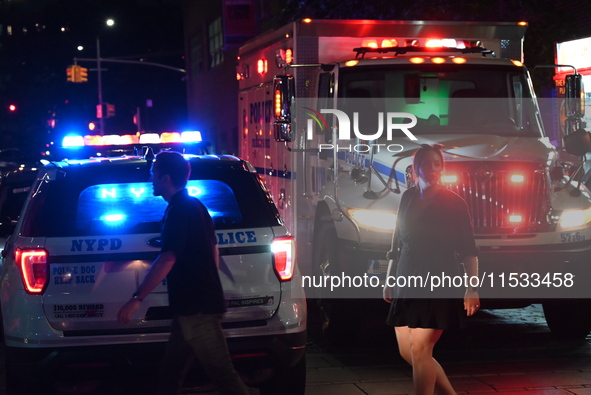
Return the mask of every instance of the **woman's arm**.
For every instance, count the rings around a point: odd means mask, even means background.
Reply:
[[[386,302],[391,303],[394,297],[394,291],[393,287],[389,286],[389,279],[395,275],[397,266],[397,260],[393,259],[390,259],[389,262],[385,282],[383,292],[383,298]]]
[[[477,288],[480,284],[476,283],[479,281],[478,274],[478,260],[477,256],[466,256],[464,259],[464,263],[465,271],[467,276],[468,286],[465,293],[464,300],[464,309],[466,310],[468,317],[476,313],[480,307],[480,302]]]

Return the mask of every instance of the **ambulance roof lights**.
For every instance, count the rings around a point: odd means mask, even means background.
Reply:
[[[429,39],[424,42],[425,46],[418,46],[418,40],[405,40],[405,47],[394,45],[398,43],[396,39],[385,39],[381,40],[382,46],[378,48],[378,40],[374,39],[366,39],[362,41],[362,47],[352,48],[356,55],[356,59],[363,59],[367,53],[390,54],[391,52],[395,56],[416,52],[430,53],[437,52],[458,52],[463,54],[478,53],[484,56],[489,55],[493,55],[495,53],[483,47],[481,41],[466,41],[451,39]],[[462,63],[461,59],[455,63]]]
[[[435,58],[431,58],[431,62],[435,63],[436,64],[441,64],[446,62],[446,59],[441,57],[433,57]]]
[[[452,57],[452,62],[456,64],[463,64],[467,62],[467,59],[462,57],[454,57],[453,59]]]
[[[517,23],[517,25],[522,26],[528,26],[528,23],[524,21],[521,21]]]
[[[312,19],[310,18],[306,18],[302,19],[302,22],[307,23],[311,23],[312,21]]]
[[[454,39],[442,39],[441,42],[443,47],[448,48],[459,48],[460,46],[463,47],[463,42],[460,43]]]
[[[425,45],[425,47],[430,48],[457,48],[458,44],[456,40],[454,39],[427,39]]]
[[[363,40],[362,43],[362,47],[371,48],[378,48],[377,40],[371,40],[367,39],[369,40]]]
[[[439,48],[443,46],[441,40],[439,39],[427,39],[425,43],[425,47],[430,48]]]
[[[421,64],[425,62],[425,58],[419,57],[412,57],[411,59],[410,57],[410,62],[414,64]]]
[[[381,44],[381,48],[385,48],[396,47],[398,46],[398,41],[395,39],[384,39]]]
[[[483,44],[481,41],[477,40],[466,40],[468,41],[463,41],[464,47],[467,48],[484,48]]]
[[[419,45],[419,40],[415,39],[409,39],[405,40],[405,46],[408,47],[418,47]]]
[[[357,65],[359,62],[359,60],[349,60],[344,63],[345,66],[350,67]]]

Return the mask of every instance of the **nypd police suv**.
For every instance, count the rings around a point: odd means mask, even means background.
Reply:
[[[139,156],[128,157],[67,160],[48,164],[40,170],[32,186],[15,230],[5,246],[0,284],[2,327],[6,350],[7,388],[9,394],[21,393],[22,386],[38,380],[36,386],[59,377],[70,368],[88,366],[119,369],[128,365],[145,364],[151,357],[157,366],[158,352],[168,338],[170,318],[166,280],[145,299],[129,326],[117,322],[117,311],[136,290],[160,248],[160,222],[167,204],[162,198],[153,196],[149,175],[151,161]],[[231,156],[206,156],[186,155],[192,169],[187,191],[203,202],[213,218],[221,260],[219,270],[227,305],[223,326],[237,369],[243,373],[247,383],[259,386],[261,394],[303,394],[305,386],[305,361],[306,305],[299,272],[295,262],[294,241],[282,221],[267,190],[252,167],[246,162]]]

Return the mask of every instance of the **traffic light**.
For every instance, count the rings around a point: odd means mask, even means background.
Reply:
[[[113,117],[115,116],[115,105],[107,103],[105,103],[106,109],[106,118]]]
[[[83,67],[80,67],[78,68],[79,72],[79,78],[77,82],[87,82],[88,80],[88,69]]]
[[[66,69],[67,79],[68,81],[76,83],[85,82],[89,81],[88,80],[88,69],[77,65],[72,65]]]

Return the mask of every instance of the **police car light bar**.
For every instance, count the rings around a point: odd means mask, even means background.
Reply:
[[[175,132],[165,132],[161,134],[153,133],[147,133],[139,135],[99,135],[73,136],[65,136],[62,142],[62,147],[67,148],[72,148],[88,146],[94,147],[105,146],[128,146],[136,144],[148,145],[153,144],[182,143],[197,143],[202,142],[202,137],[200,131],[186,131],[181,133]]]

